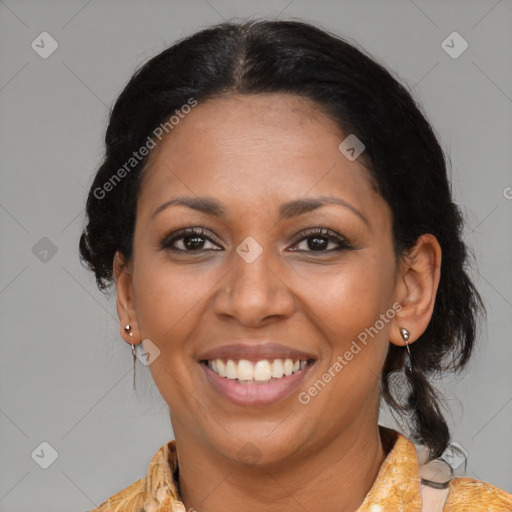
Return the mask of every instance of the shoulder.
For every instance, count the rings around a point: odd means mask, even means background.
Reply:
[[[151,459],[146,475],[129,486],[113,495],[96,508],[86,512],[139,512],[153,510],[185,510],[179,500],[175,476],[177,477],[178,461],[175,440],[171,440],[160,447]]]
[[[87,512],[120,512],[133,511],[135,512],[143,509],[143,505],[145,486],[145,478],[141,478],[129,486],[113,495],[96,508]]]
[[[512,495],[505,491],[483,481],[464,477],[456,477],[450,483],[450,491],[444,509],[445,512],[457,512],[478,511],[499,512],[512,511]]]

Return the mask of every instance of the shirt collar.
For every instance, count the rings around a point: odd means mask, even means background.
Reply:
[[[401,434],[393,430],[380,427],[393,442],[392,447],[383,463],[373,484],[357,512],[380,512],[386,510],[414,512],[421,512],[421,503],[420,478],[417,454],[414,444]],[[185,505],[180,501],[178,476],[179,470],[175,439],[171,440],[160,448],[152,458],[145,480],[144,497],[144,512],[186,512]]]
[[[392,510],[396,512],[421,512],[421,480],[416,449],[415,445],[399,432],[380,427],[388,436],[396,438],[393,445],[382,465],[372,486],[362,504],[356,512],[380,512]]]

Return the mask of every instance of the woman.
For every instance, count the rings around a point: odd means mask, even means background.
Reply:
[[[242,510],[327,511],[512,510],[512,495],[484,482],[437,472],[451,437],[429,377],[447,370],[461,370],[470,359],[482,302],[464,267],[467,258],[460,212],[452,200],[443,153],[432,129],[407,91],[380,65],[345,41],[310,25],[290,20],[222,24],[195,34],[157,55],[136,72],[114,105],[106,135],[106,155],[92,185],[87,204],[88,222],[80,241],[81,256],[104,291],[115,281],[121,336],[150,369],[154,381],[169,406],[175,439],[161,447],[152,459],[147,475],[105,501],[96,511],[238,511]],[[381,399],[409,420],[408,437],[377,424]]]

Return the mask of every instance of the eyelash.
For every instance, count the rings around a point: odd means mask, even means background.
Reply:
[[[293,245],[308,239],[316,237],[319,238],[324,238],[330,241],[335,241],[340,247],[328,250],[317,251],[309,250],[293,250],[293,252],[308,252],[322,254],[327,254],[340,251],[353,249],[351,242],[346,238],[327,228],[309,228],[296,237],[294,239]],[[208,233],[202,228],[184,228],[168,235],[160,242],[160,250],[169,250],[174,252],[191,253],[200,253],[206,251],[210,251],[213,249],[186,250],[173,248],[172,245],[177,241],[189,237],[199,237],[220,245],[218,238],[213,235]]]

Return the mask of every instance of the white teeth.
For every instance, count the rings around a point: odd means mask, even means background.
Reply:
[[[237,372],[237,368],[235,362],[232,360],[228,359],[227,361],[226,368],[226,377],[229,379],[237,379],[238,377]]]
[[[272,366],[272,371],[271,376],[275,378],[280,378],[282,377],[284,373],[282,360],[278,359],[277,359],[273,361]]]
[[[270,363],[266,360],[258,361],[254,366],[254,371],[253,375],[254,380],[261,381],[267,381],[271,379],[271,368]]]
[[[252,380],[254,371],[253,365],[250,361],[246,360],[241,360],[238,362],[237,371],[237,378],[240,380]]]
[[[221,359],[216,359],[218,360],[215,360],[217,368],[216,372],[221,376],[224,377],[226,377],[226,373],[225,364]]]
[[[214,372],[223,377],[233,380],[237,379],[244,382],[251,381],[257,381],[264,382],[290,375],[299,371],[307,366],[307,360],[295,360],[289,359],[276,359],[271,362],[268,360],[262,360],[255,362],[243,359],[237,361],[229,359],[225,360],[222,359],[208,360],[207,364]]]

